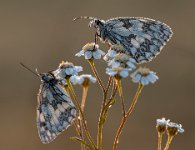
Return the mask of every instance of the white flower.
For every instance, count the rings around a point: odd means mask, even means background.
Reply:
[[[157,119],[156,121],[157,125],[156,126],[158,133],[162,133],[161,134],[165,132],[166,130],[167,125],[170,121],[171,120],[167,120],[164,118],[160,119]]]
[[[184,132],[184,129],[183,129],[181,124],[173,123],[174,122],[169,122],[167,125],[167,129],[169,133],[173,135],[177,134],[177,132],[182,133]]]
[[[111,49],[109,49],[107,53],[103,58],[105,61],[108,61],[114,58],[117,54],[117,52]]]
[[[133,82],[137,83],[141,83],[143,85],[148,85],[150,83],[154,83],[159,79],[155,72],[151,71],[147,68],[143,68],[141,67],[139,68],[134,72],[131,74],[132,80]]]
[[[118,53],[112,60],[108,61],[108,66],[115,67],[119,67],[128,68],[132,70],[136,68],[135,63],[136,63],[135,59],[134,59],[127,55],[123,53]]]
[[[74,75],[78,75],[79,72],[83,71],[83,68],[80,66],[74,66],[73,63],[69,62],[65,62],[63,60],[61,64],[60,62],[59,68],[54,71],[53,72],[56,78],[61,79],[65,79],[63,78],[69,77]]]
[[[169,119],[167,120],[164,118],[160,119],[158,119],[156,120],[157,126],[165,126],[171,121]]]
[[[126,49],[125,51],[124,47],[119,44],[114,44],[116,45],[112,45],[105,56],[104,57],[103,59],[106,61],[112,60],[118,53],[125,53]]]
[[[89,83],[90,82],[95,83],[96,82],[96,78],[89,74],[84,74],[79,76],[75,75],[70,77],[70,81],[75,85],[77,84],[85,86],[86,84],[86,87]]]
[[[89,43],[84,46],[83,47],[81,51],[74,55],[79,57],[84,56],[86,60],[90,59],[101,59],[101,57],[105,55],[105,52],[101,51],[103,50],[100,50],[98,45],[94,43]]]
[[[125,78],[129,76],[129,71],[130,71],[132,70],[128,68],[118,67],[114,67],[110,68],[106,68],[106,72],[108,75],[122,78]]]

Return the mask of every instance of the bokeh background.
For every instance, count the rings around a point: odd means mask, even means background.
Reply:
[[[184,134],[176,136],[171,145],[170,149],[175,150],[195,150],[195,145],[194,141],[195,137],[195,98],[194,94],[195,86],[195,24],[195,1],[193,0],[131,0],[84,0],[80,1],[72,0],[10,0],[0,0],[0,74],[1,78],[0,89],[0,150],[58,150],[62,149],[76,150],[80,148],[77,142],[69,140],[70,137],[75,135],[75,131],[71,127],[50,144],[44,145],[41,143],[37,133],[36,122],[36,107],[37,103],[36,96],[39,88],[40,80],[35,76],[20,66],[18,62],[23,62],[33,69],[38,68],[39,72],[47,72],[48,70],[55,69],[62,60],[72,61],[76,65],[83,65],[85,73],[92,73],[86,61],[82,58],[77,58],[73,56],[78,52],[85,43],[93,41],[95,30],[88,28],[88,20],[80,20],[76,22],[71,21],[74,17],[83,16],[95,16],[104,19],[120,16],[140,16],[152,18],[166,23],[173,28],[174,34],[171,40],[164,48],[160,55],[152,62],[143,65],[148,67],[157,72],[160,79],[156,84],[145,87],[133,114],[129,119],[122,134],[119,146],[119,150],[153,150],[157,149],[157,135],[155,127],[157,118],[165,117],[182,124],[185,130]],[[94,138],[96,137],[98,116],[102,97],[100,89],[97,84],[91,86],[86,108],[86,116],[88,120],[88,124]],[[121,109],[119,101],[110,110],[109,116],[104,129],[104,150],[110,150],[112,147],[113,139],[121,117]],[[129,105],[137,85],[132,83],[129,78],[123,81],[126,104]],[[105,83],[108,77],[104,74],[106,65],[103,61],[97,62],[97,67]],[[79,98],[81,95],[81,89],[77,86],[76,91]],[[108,47],[101,44],[101,48],[106,51]]]

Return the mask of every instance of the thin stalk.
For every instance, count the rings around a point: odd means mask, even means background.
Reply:
[[[173,136],[169,135],[168,134],[168,139],[165,147],[164,150],[168,150],[170,145],[173,138]]]
[[[115,90],[114,89],[116,88],[113,88],[113,91],[112,99],[111,98],[106,104],[106,101],[108,94],[109,89],[112,82],[112,77],[109,77],[109,81],[108,82],[107,87],[104,94],[103,102],[99,118],[98,125],[97,141],[97,144],[98,150],[101,150],[102,148],[102,140],[103,130],[104,124],[106,120],[106,118],[107,112],[111,102],[113,101],[111,100],[113,99],[115,94],[116,94]]]
[[[73,123],[73,124],[75,128],[75,130],[78,136],[82,139],[83,139],[83,135],[82,137],[83,133],[82,131],[81,133],[81,127],[82,123],[81,122],[78,118],[79,117],[76,117]],[[63,87],[65,91],[66,91],[69,96],[70,96],[70,93],[69,86],[65,86],[65,84]],[[85,150],[84,146],[81,142],[81,150]]]
[[[93,72],[94,72],[95,77],[96,77],[99,84],[103,92],[104,93],[105,93],[105,89],[101,79],[100,78],[96,68],[93,60],[88,60],[89,63],[91,67]]]
[[[84,112],[85,104],[86,100],[89,87],[90,86],[83,86],[83,92],[81,104],[81,109],[84,114]],[[79,112],[79,118],[80,116],[79,123],[80,129],[81,139],[84,140],[85,140],[83,128],[81,115]],[[84,147],[86,146],[82,144],[81,148],[84,150],[87,149]]]
[[[85,105],[88,92],[89,86],[83,86],[83,92],[81,104],[81,108],[84,113],[84,111]]]
[[[120,98],[121,98],[121,102],[122,106],[123,115],[125,118],[126,113],[124,99],[123,92],[121,83],[121,79],[116,79],[117,84]]]
[[[74,120],[73,124],[75,128],[76,133],[77,131],[78,136],[82,137],[81,136],[81,135],[78,127],[76,122]]]
[[[105,95],[107,95],[111,85],[113,78],[111,75],[108,80],[108,82],[107,86],[105,90]],[[106,103],[106,99],[104,99],[103,104],[104,107]]]
[[[162,139],[163,133],[162,132],[158,132],[158,150],[161,150],[162,148]]]
[[[95,143],[94,143],[92,138],[89,132],[87,125],[85,121],[86,121],[80,105],[80,104],[77,99],[76,95],[72,86],[69,79],[67,79],[67,83],[69,87],[70,91],[72,94],[74,100],[75,100],[77,107],[79,110],[81,117],[85,133],[90,143],[95,150],[96,148],[96,147]]]
[[[113,146],[113,150],[116,150],[117,149],[117,145],[119,142],[119,138],[121,134],[123,128],[127,120],[128,116],[132,113],[134,109],[138,99],[144,86],[141,84],[140,83],[136,93],[132,103],[127,112],[125,116],[124,115],[121,121],[120,125],[118,129],[115,137]]]

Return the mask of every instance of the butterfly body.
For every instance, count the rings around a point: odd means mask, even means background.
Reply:
[[[60,81],[53,76],[53,74],[49,73],[44,73],[39,75],[41,79],[42,85],[41,83],[40,88],[37,99],[38,99],[37,114],[37,126],[39,135],[42,142],[42,143],[46,144],[52,141],[63,131],[69,127],[76,116],[76,109],[69,96],[64,90],[62,86],[60,85]]]
[[[120,18],[115,18],[107,20],[106,21],[94,18],[91,20],[89,25],[90,27],[92,26],[96,28],[96,34],[100,39],[101,41],[109,43],[109,45],[114,45],[119,44],[123,46],[125,50],[125,53],[130,55],[138,62],[136,63],[141,63],[146,62],[152,60],[155,56],[159,54],[164,45],[169,41],[173,33],[170,27],[162,22],[147,18],[135,17],[118,17]]]

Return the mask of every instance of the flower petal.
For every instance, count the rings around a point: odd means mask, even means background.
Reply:
[[[80,57],[84,55],[84,50],[83,50],[79,51],[79,52],[75,54],[75,56]]]
[[[101,53],[98,52],[100,51],[95,51],[91,54],[93,54],[93,58],[96,59],[101,59]]]
[[[142,77],[141,80],[141,84],[146,85],[150,84],[149,83],[148,79],[146,77]]]
[[[120,76],[124,78],[128,77],[129,73],[129,71],[125,69],[124,69],[120,71],[119,74]]]
[[[83,54],[85,55],[85,59],[91,59],[92,57],[92,52],[91,51],[87,51]]]

